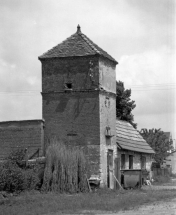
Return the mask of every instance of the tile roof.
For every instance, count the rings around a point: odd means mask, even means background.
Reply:
[[[145,153],[151,153],[149,154],[155,153],[154,151],[149,145],[142,137],[136,129],[129,123],[125,121],[117,120],[116,121],[116,142],[120,147],[120,148],[132,151],[140,152]]]
[[[91,41],[88,37],[81,32],[80,27],[79,25],[78,25],[76,33],[72,35],[61,43],[51,49],[39,57],[39,59],[58,58],[66,57],[83,56],[98,55],[103,56],[116,63],[117,65],[117,61],[106,52],[97,45]]]

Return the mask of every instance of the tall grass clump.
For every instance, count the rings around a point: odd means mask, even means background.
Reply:
[[[87,168],[85,156],[84,157],[83,151],[78,148],[69,147],[60,141],[53,139],[47,149],[46,154],[46,161],[44,175],[43,186],[43,190],[48,191],[53,191],[62,193],[64,192],[68,192],[72,193],[77,192],[84,192],[88,191],[88,188],[86,174]]]

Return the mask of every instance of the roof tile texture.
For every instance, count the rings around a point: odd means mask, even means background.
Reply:
[[[144,153],[155,153],[154,151],[149,145],[142,137],[137,130],[133,128],[133,126],[129,123],[125,121],[117,120],[116,121],[116,141],[119,146],[123,149]]]
[[[51,49],[39,57],[39,59],[57,58],[68,57],[82,56],[97,55],[97,54],[106,58],[107,58],[117,64],[116,60],[112,57],[106,52],[97,45],[91,41],[88,37],[79,31],[76,32],[76,33],[72,35],[61,43]]]

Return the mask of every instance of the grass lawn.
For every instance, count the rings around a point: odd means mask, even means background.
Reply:
[[[44,215],[56,214],[57,211],[58,214],[65,213],[73,213],[77,214],[84,210],[90,210],[111,211],[115,212],[115,211],[131,209],[138,206],[148,203],[165,200],[166,201],[176,197],[176,190],[156,190],[158,191],[150,190],[137,190],[111,191],[106,189],[104,190],[100,190],[94,193],[77,194],[71,195],[66,194],[46,193],[41,193],[33,191],[29,192],[21,193],[20,195],[11,197],[7,200],[0,200],[0,215],[38,215],[40,214]]]

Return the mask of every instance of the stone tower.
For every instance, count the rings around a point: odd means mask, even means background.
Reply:
[[[102,186],[107,185],[112,188],[114,187],[114,182],[112,174],[115,168],[115,160],[117,153],[115,129],[116,125],[116,75],[115,70],[117,62],[107,53],[90,40],[87,36],[82,33],[79,25],[77,26],[77,32],[38,58],[42,64],[42,88],[43,110],[43,116],[45,123],[44,139],[46,144],[47,140],[56,137],[66,143],[75,146],[80,146],[85,152],[90,165],[91,174],[100,177]]]

